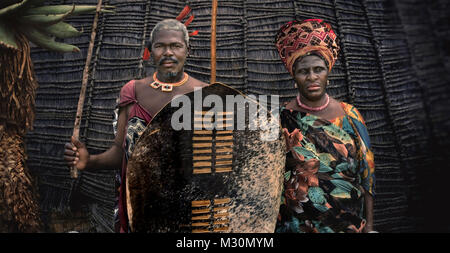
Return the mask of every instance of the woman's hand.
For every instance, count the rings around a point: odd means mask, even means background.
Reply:
[[[286,128],[283,129],[283,134],[285,137],[285,139],[288,153],[289,152],[295,147],[300,147],[302,146],[300,142],[303,140],[303,135],[299,129],[295,129],[291,134]],[[304,156],[299,153],[293,150],[292,154],[294,158],[298,161],[302,161],[302,163],[305,159]]]
[[[299,129],[295,129],[291,134],[286,128],[283,128],[283,134],[285,137],[285,139],[288,152],[289,151],[294,147],[299,146],[297,147],[301,147],[302,146],[300,142],[302,141],[303,137],[303,136],[300,130]]]

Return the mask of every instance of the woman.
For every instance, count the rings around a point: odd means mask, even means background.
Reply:
[[[280,116],[288,148],[284,188],[276,232],[373,232],[374,165],[367,128],[361,115],[353,105],[338,101],[327,94],[328,76],[338,56],[339,48],[337,38],[330,25],[319,19],[309,19],[301,22],[293,21],[281,27],[276,37],[276,46],[282,60],[295,81],[298,92],[297,97],[283,106]]]

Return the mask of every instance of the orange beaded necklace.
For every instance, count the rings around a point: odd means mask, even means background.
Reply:
[[[186,73],[185,72],[183,78],[181,81],[174,83],[164,83],[157,79],[157,73],[156,71],[153,75],[153,79],[154,81],[148,85],[156,89],[160,87],[161,87],[161,91],[167,92],[171,92],[173,90],[173,86],[174,87],[180,86],[186,83],[189,77],[190,76]]]

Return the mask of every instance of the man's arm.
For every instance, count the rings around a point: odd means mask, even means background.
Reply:
[[[117,129],[117,134],[115,138],[114,143],[108,150],[100,154],[94,155],[90,155],[87,150],[84,144],[78,140],[77,140],[72,137],[71,143],[67,143],[65,147],[64,157],[67,162],[69,166],[76,166],[77,169],[82,170],[88,169],[109,168],[120,168],[122,161],[123,155],[123,151],[122,147],[125,133],[125,128],[127,123],[127,119],[128,111],[131,105],[124,107],[120,108]]]

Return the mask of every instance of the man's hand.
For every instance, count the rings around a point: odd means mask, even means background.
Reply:
[[[77,139],[75,139],[72,135],[71,139],[71,143],[65,143],[64,159],[69,167],[75,166],[76,169],[81,170],[87,169],[86,168],[90,156],[84,144]]]

